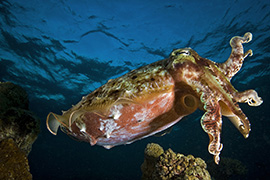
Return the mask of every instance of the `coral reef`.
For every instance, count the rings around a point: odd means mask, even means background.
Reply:
[[[145,150],[145,158],[141,168],[143,174],[142,176],[142,180],[154,180],[152,179],[159,180],[211,180],[210,173],[206,170],[207,164],[200,158],[195,158],[191,155],[185,156],[183,154],[175,153],[170,149],[169,149],[164,152],[162,147],[157,144],[152,143],[148,144]]]
[[[28,100],[28,96],[25,90],[21,87],[10,82],[0,82],[0,117],[1,119],[1,114],[11,107],[15,107],[17,108],[24,109],[28,110],[28,106],[29,104]]]
[[[24,89],[10,82],[0,82],[0,173],[0,179],[17,179],[28,180],[33,178],[29,170],[27,155],[31,152],[32,145],[37,138],[40,130],[40,121],[28,108],[28,98],[27,94]]]
[[[152,175],[155,170],[155,166],[158,160],[158,158],[161,154],[165,153],[164,152],[163,148],[159,145],[154,143],[149,143],[145,149],[144,154],[144,161],[142,165],[141,164],[141,169],[143,173],[143,175],[142,179],[146,180],[147,178],[152,176]]]
[[[219,166],[215,164],[214,161],[211,161],[207,162],[208,166],[208,169],[213,178],[217,180],[225,180],[234,178],[237,179],[243,179],[240,177],[242,177],[247,174],[247,169],[245,165],[240,161],[235,159],[227,158],[223,158],[220,162]]]
[[[32,179],[32,176],[29,170],[28,160],[24,152],[21,151],[17,146],[13,139],[6,139],[0,142],[0,173],[0,179],[13,179],[28,180]]]
[[[39,133],[40,129],[40,121],[32,112],[28,110],[28,98],[27,94],[24,89],[10,82],[0,82],[0,141],[3,141],[5,139],[12,138],[20,149],[25,152],[27,156],[31,150],[32,145],[36,139]]]

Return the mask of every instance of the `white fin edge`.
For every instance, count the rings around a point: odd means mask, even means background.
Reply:
[[[57,132],[59,128],[61,125],[66,126],[64,122],[62,121],[64,120],[62,116],[60,115],[55,114],[51,112],[50,112],[47,117],[46,124],[47,128],[53,135],[57,135]]]

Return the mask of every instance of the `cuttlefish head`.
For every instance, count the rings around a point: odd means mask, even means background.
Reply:
[[[185,82],[188,78],[192,79],[194,78],[198,78],[198,75],[196,75],[196,72],[198,68],[197,64],[200,60],[201,57],[192,49],[190,48],[180,48],[182,49],[177,49],[172,51],[169,58],[168,57],[169,62],[167,67],[173,77],[173,78],[175,82],[175,92],[176,96],[175,101],[176,101],[175,106],[176,107],[175,111],[180,115],[185,115],[190,114],[196,110],[200,105],[200,101],[198,95],[194,91],[193,87],[189,85]]]
[[[197,64],[197,63],[201,57],[197,54],[197,52],[190,48],[180,48],[182,49],[177,49],[171,52],[169,59],[172,61],[172,66],[175,68],[180,65],[184,63],[190,62],[191,63]]]

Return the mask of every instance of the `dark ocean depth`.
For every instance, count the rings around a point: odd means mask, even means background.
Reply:
[[[225,61],[229,57],[231,50],[229,42],[233,36],[241,36],[250,31],[253,35],[253,40],[244,46],[245,50],[252,49],[254,53],[252,57],[247,57],[242,68],[231,81],[235,88],[239,91],[250,89],[255,89],[264,101],[261,106],[253,107],[243,104],[239,105],[250,120],[252,130],[249,137],[245,139],[228,119],[223,118],[221,141],[224,147],[219,157],[237,159],[247,168],[247,172],[240,178],[246,180],[258,180],[269,179],[270,175],[270,81],[270,0],[219,0],[215,1],[185,0],[113,0],[0,0],[0,81],[5,82],[9,81],[21,86],[28,92],[30,108],[41,120],[41,131],[33,146],[28,158],[33,179],[40,180],[78,179],[109,180],[140,180],[142,175],[140,167],[144,160],[144,150],[147,144],[151,142],[158,143],[165,149],[171,148],[172,150],[186,155],[191,154],[208,162],[213,159],[207,149],[209,141],[208,135],[201,129],[200,119],[204,112],[198,111],[186,117],[174,126],[170,133],[161,137],[154,136],[126,145],[118,146],[108,150],[100,146],[92,146],[88,143],[75,141],[60,130],[56,137],[46,129],[46,117],[50,111],[58,114],[80,101],[82,97],[88,94],[108,81],[139,67],[168,57],[173,49],[191,47],[201,56],[220,63]],[[231,179],[238,179],[236,175]]]

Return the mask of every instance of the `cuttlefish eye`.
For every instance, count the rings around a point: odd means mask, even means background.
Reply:
[[[186,49],[180,49],[173,51],[171,54],[171,56],[176,56],[183,55],[187,56],[190,55],[190,51]]]

